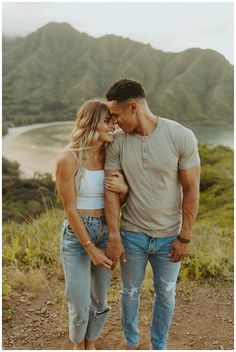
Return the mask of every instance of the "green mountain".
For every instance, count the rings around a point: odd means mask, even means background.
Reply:
[[[193,48],[179,53],[164,52],[126,38],[108,35],[96,39],[76,30],[68,24],[62,23],[49,23],[26,37],[9,40],[3,39],[3,119],[11,124],[20,125],[31,123],[61,120],[73,120],[80,105],[84,100],[94,97],[104,97],[107,88],[116,80],[126,77],[136,79],[143,83],[146,91],[149,104],[154,113],[164,117],[171,118],[190,126],[224,126],[233,124],[233,66],[220,54],[213,50]]]

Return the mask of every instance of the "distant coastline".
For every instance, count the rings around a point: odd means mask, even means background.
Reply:
[[[57,121],[59,122],[41,123],[17,127],[9,128],[8,134],[3,137],[3,141],[2,152],[3,156],[12,161],[16,161],[20,164],[21,176],[28,178],[33,176],[35,172],[55,174],[54,173],[57,155],[60,150],[67,143],[65,142],[63,146],[63,141],[59,140],[60,143],[54,144],[53,143],[49,144],[42,142],[36,140],[40,134],[46,128],[45,132],[50,131],[50,127],[55,126],[55,136],[54,134],[54,130],[50,133],[48,138],[52,137],[52,139],[59,134],[57,130],[61,126],[65,126],[65,131],[62,129],[65,134],[66,129],[71,130],[73,125],[73,121]],[[210,146],[213,146],[221,144],[234,149],[233,128],[208,128],[204,127],[204,128],[193,129],[200,144],[206,144]],[[27,132],[31,131],[35,134],[32,137],[32,141],[25,140],[24,136],[30,136]],[[36,134],[36,129],[39,129],[39,134]]]

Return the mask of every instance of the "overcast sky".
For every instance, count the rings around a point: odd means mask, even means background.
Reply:
[[[34,3],[32,2],[12,2],[10,3],[4,2],[2,9],[2,21],[3,33],[10,36],[14,36],[18,35],[23,36],[30,33],[49,22],[53,21],[70,23],[74,28],[82,32],[85,32],[94,37],[98,37],[108,34],[114,34],[129,38],[144,43],[150,43],[152,47],[166,51],[178,52],[191,47],[208,48],[216,50],[224,55],[233,64],[233,16],[234,12],[233,7],[233,2],[153,2],[146,3],[142,2],[97,2],[93,3],[77,2],[49,2],[51,3],[41,2]]]

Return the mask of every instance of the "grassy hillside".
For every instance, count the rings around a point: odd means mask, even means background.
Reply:
[[[233,153],[231,149],[220,146],[213,148],[209,148],[203,145],[200,149],[202,164],[201,197],[200,202],[200,208],[197,222],[194,228],[190,250],[190,257],[185,259],[182,266],[181,273],[182,279],[187,278],[198,279],[227,277],[232,274],[233,268]],[[9,286],[14,285],[15,273],[20,271],[37,270],[42,270],[44,274],[51,272],[55,274],[61,271],[59,260],[59,246],[60,230],[64,215],[62,209],[51,208],[33,221],[31,215],[31,222],[19,224],[15,222],[6,222],[3,226],[3,248],[4,282],[4,290],[10,290]],[[17,165],[8,164],[8,172],[13,176],[17,177]],[[27,193],[22,187],[21,195],[23,203],[26,203]],[[3,206],[9,206],[5,203],[6,199],[4,195],[3,200]],[[16,186],[11,191],[13,198]]]
[[[221,55],[213,50],[189,49],[179,53],[165,53],[150,46],[117,36],[109,35],[96,39],[77,31],[68,24],[50,23],[26,37],[3,41],[3,120],[16,125],[61,120],[73,120],[77,109],[84,100],[93,97],[103,97],[107,88],[114,81],[123,77],[127,77],[139,80],[144,84],[150,106],[153,112],[161,116],[175,119],[186,124],[206,126],[224,126],[232,124],[233,118],[233,66]]]

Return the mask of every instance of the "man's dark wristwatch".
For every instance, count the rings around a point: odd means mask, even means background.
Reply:
[[[190,239],[187,239],[183,238],[179,235],[178,234],[177,239],[182,243],[183,243],[187,244],[191,242]]]

